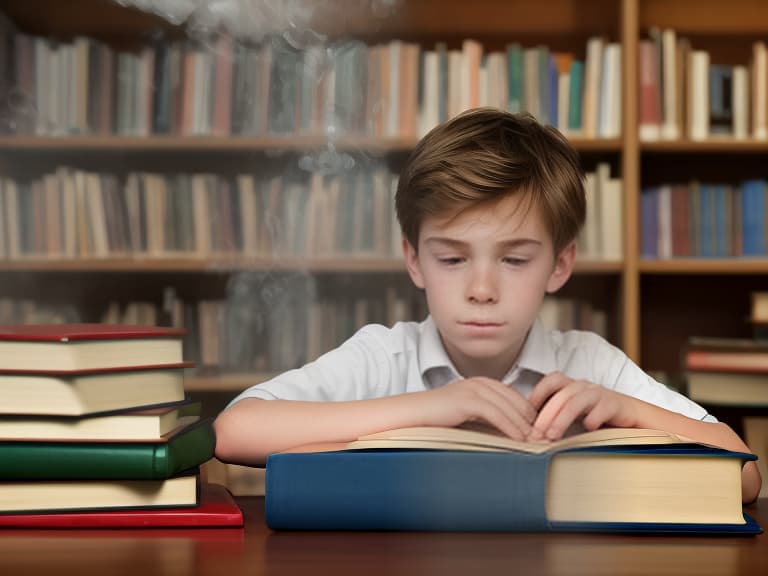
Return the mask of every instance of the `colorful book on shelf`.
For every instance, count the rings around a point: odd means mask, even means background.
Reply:
[[[0,359],[0,414],[67,416],[83,416],[129,409],[150,408],[185,400],[184,369],[191,367],[193,363],[180,363],[169,365],[75,371],[67,373],[25,370],[9,370],[4,362]]]
[[[349,444],[314,446],[269,455],[266,468],[265,514],[267,523],[272,529],[322,530],[533,531],[670,532],[748,534],[761,533],[761,528],[742,511],[741,472],[743,463],[756,457],[693,443],[684,438],[661,431],[634,429],[600,429],[546,444],[518,442],[489,433],[449,428],[409,428],[370,435]]]
[[[169,478],[157,479],[105,480],[101,479],[41,480],[36,481],[24,480],[12,480],[0,482],[0,514],[10,513],[76,511],[96,510],[103,511],[118,509],[141,509],[183,507],[187,508],[199,505],[200,485],[199,469],[192,469]]]
[[[755,339],[741,338],[717,338],[691,337],[688,343],[684,358],[685,366],[688,370],[722,372],[763,372],[768,374],[768,342]]]
[[[7,370],[57,372],[67,372],[104,369],[172,365],[183,364],[182,351],[183,330],[167,327],[84,323],[80,324],[37,324],[0,326],[0,368]]]
[[[199,420],[201,413],[201,403],[186,399],[181,401],[152,408],[120,411],[102,415],[79,417],[27,415],[0,415],[0,440],[54,440],[58,441],[111,440],[157,440],[177,429],[182,428]]]
[[[215,483],[201,482],[199,506],[172,508],[122,509],[99,511],[17,514],[0,514],[0,528],[35,528],[39,529],[96,528],[124,528],[211,527],[239,527],[243,525],[243,515],[229,491],[223,486]]]
[[[215,438],[211,419],[204,419],[173,431],[159,440],[125,441],[108,440],[104,441],[0,440],[0,480],[93,479],[103,480],[108,479],[166,479],[208,461],[214,454]]]

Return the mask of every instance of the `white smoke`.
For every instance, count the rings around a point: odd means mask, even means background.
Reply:
[[[340,3],[335,0],[114,0],[119,4],[155,14],[175,25],[185,24],[190,35],[208,35],[224,28],[236,37],[258,41],[269,35],[280,34],[296,47],[303,47],[322,40],[324,36],[312,28],[317,21],[335,21],[346,16],[340,12]],[[369,0],[365,2],[347,2],[345,7],[355,14],[364,16],[372,29],[376,29],[376,21],[390,17],[401,0]]]

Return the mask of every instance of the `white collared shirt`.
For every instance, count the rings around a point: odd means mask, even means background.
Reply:
[[[370,399],[432,389],[462,378],[448,356],[432,318],[428,317],[424,322],[399,322],[391,328],[376,324],[366,325],[340,346],[298,369],[291,370],[263,383],[250,387],[235,398],[230,405],[244,398],[279,399],[313,401],[346,401]],[[532,327],[516,363],[502,379],[503,383],[514,387],[526,397],[544,375],[557,370],[574,379],[589,381],[695,419],[713,422],[718,421],[699,405],[648,376],[620,350],[595,333],[574,330],[563,332],[548,330],[537,320]]]

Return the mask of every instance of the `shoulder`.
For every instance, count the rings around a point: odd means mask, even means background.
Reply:
[[[565,331],[551,330],[547,330],[546,335],[551,347],[558,358],[566,358],[576,355],[580,355],[587,354],[593,356],[608,357],[625,359],[626,355],[623,351],[609,342],[603,337],[595,332],[580,330],[569,330]]]
[[[572,378],[588,380],[610,388],[615,388],[620,379],[630,377],[634,378],[646,376],[634,373],[634,366],[623,351],[609,342],[603,337],[594,332],[578,330],[559,331],[550,329],[546,334],[546,338],[552,351],[554,368]]]

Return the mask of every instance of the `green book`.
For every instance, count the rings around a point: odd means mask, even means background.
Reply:
[[[572,62],[570,72],[570,91],[569,100],[568,129],[574,131],[578,131],[582,129],[582,106],[584,65],[582,61],[576,60]]]
[[[523,90],[523,70],[522,49],[519,44],[514,43],[507,46],[508,86],[508,111],[514,113],[518,113],[522,111]]]
[[[208,418],[191,424],[163,437],[161,441],[66,441],[62,442],[43,440],[15,441],[0,441],[0,480],[25,480],[110,479],[135,480],[166,479],[201,464],[213,457],[215,442],[212,420]]]

